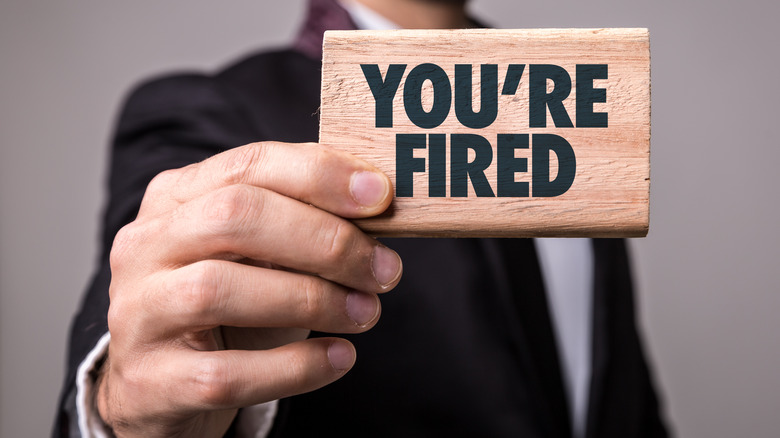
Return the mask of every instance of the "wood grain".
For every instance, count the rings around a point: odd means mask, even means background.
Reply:
[[[649,35],[647,29],[559,29],[503,30],[470,29],[464,30],[332,31],[325,33],[323,56],[320,134],[320,143],[347,151],[373,164],[396,182],[396,133],[447,134],[447,197],[428,197],[428,174],[414,172],[414,197],[396,197],[387,212],[377,217],[355,221],[363,230],[379,236],[534,237],[638,237],[646,235],[649,227],[650,150],[650,66]],[[554,134],[565,138],[571,145],[576,157],[576,173],[571,188],[557,197],[477,197],[470,182],[468,197],[450,197],[449,160],[449,134],[478,134],[487,139],[494,149],[494,163],[484,172],[494,191],[496,187],[496,146],[498,134]],[[431,62],[443,68],[453,81],[455,64],[473,64],[474,109],[479,108],[480,64],[498,64],[498,117],[489,127],[472,129],[460,124],[453,108],[441,126],[425,130],[412,123],[404,110],[403,89],[408,74],[413,66]],[[532,64],[552,64],[563,68],[571,75],[572,91],[563,104],[576,127],[575,71],[578,64],[608,64],[608,78],[593,80],[594,88],[606,88],[606,102],[593,104],[593,111],[608,113],[608,128],[557,128],[547,111],[547,128],[529,127],[529,87],[528,66]],[[377,64],[384,78],[390,64],[404,64],[408,66],[393,101],[393,128],[376,128],[375,101],[360,64]],[[508,64],[525,64],[526,68],[514,95],[501,95]],[[528,158],[528,173],[516,173],[516,181],[531,181],[532,148],[516,151],[516,156]],[[422,92],[424,109],[432,105],[432,88],[429,80]],[[556,174],[556,160],[551,158],[551,178]],[[427,157],[427,150],[416,150],[414,157]]]

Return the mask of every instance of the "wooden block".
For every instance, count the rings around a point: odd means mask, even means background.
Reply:
[[[380,236],[535,237],[645,237],[649,224],[650,71],[648,30],[644,29],[559,29],[503,30],[471,29],[463,30],[330,31],[325,34],[323,56],[320,143],[348,151],[378,167],[392,179],[396,197],[385,215],[355,221],[363,230]]]

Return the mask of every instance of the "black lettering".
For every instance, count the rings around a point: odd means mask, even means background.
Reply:
[[[451,134],[451,197],[468,197],[468,181],[470,179],[477,197],[491,197],[495,196],[483,171],[492,163],[493,153],[491,145],[484,137],[474,134]],[[468,162],[468,149],[474,150],[476,156],[472,162]]]
[[[431,129],[440,125],[448,117],[452,101],[452,90],[448,75],[441,67],[430,63],[417,65],[408,75],[404,87],[404,106],[408,117],[416,126],[426,129]],[[430,112],[425,112],[422,103],[422,86],[427,79],[433,83],[433,105]]]
[[[593,88],[593,79],[608,79],[608,65],[604,64],[578,64],[576,67],[576,124],[578,128],[585,127],[607,128],[608,124],[608,114],[604,112],[593,113],[593,103],[597,102],[601,103],[606,102],[606,89],[600,88]]]
[[[396,197],[413,197],[413,172],[425,172],[425,158],[414,158],[414,149],[425,149],[426,145],[426,134],[396,134]]]
[[[497,197],[529,197],[529,182],[515,181],[515,173],[528,171],[527,158],[515,158],[515,149],[528,149],[529,145],[529,134],[498,134],[497,143]]]
[[[562,137],[552,134],[533,134],[532,139],[532,184],[534,197],[554,197],[565,193],[572,185],[576,171],[576,159],[571,145]],[[558,172],[556,177],[553,181],[549,181],[550,173],[550,151],[555,152],[558,162]]]
[[[474,129],[480,129],[491,125],[497,117],[497,95],[498,91],[497,64],[481,64],[480,101],[480,111],[475,113],[473,109],[472,80],[472,64],[456,64],[455,69],[455,114],[462,125]]]
[[[376,128],[393,127],[393,100],[398,88],[404,72],[406,68],[406,64],[391,64],[388,69],[385,79],[383,81],[379,68],[376,64],[361,64],[361,68],[367,81],[375,100]]]
[[[514,95],[516,92],[520,82],[525,66],[524,64],[510,64],[507,69],[507,72],[502,90],[502,95]]]
[[[429,137],[429,188],[429,197],[446,197],[446,134],[430,134]]]
[[[567,98],[571,91],[571,79],[566,70],[556,65],[532,65],[530,66],[529,81],[529,124],[530,128],[546,127],[546,108],[548,108],[555,127],[574,127],[563,104],[563,100]],[[547,79],[551,79],[554,84],[552,92],[547,93]]]

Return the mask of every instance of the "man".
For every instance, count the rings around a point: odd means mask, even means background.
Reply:
[[[590,290],[585,330],[566,330],[551,314],[545,288],[555,289],[554,262],[540,267],[532,240],[464,239],[387,239],[379,243],[346,220],[377,215],[393,201],[390,181],[367,162],[305,141],[316,141],[322,32],[327,28],[388,27],[448,28],[475,25],[466,15],[464,2],[423,0],[366,0],[338,3],[334,0],[311,0],[308,19],[293,49],[252,56],[214,76],[188,75],[160,79],[140,87],[128,100],[117,129],[112,157],[111,196],[105,219],[103,260],[73,327],[68,375],[55,435],[114,433],[118,436],[312,436],[327,429],[344,436],[445,436],[622,437],[666,435],[635,327],[629,269],[622,240],[586,241],[587,273],[571,287]],[[593,345],[579,364],[589,371],[578,379],[568,369],[567,339],[583,334],[578,345]]]

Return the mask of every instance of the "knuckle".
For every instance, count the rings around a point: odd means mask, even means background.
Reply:
[[[192,376],[193,393],[198,400],[205,405],[210,406],[223,406],[231,404],[234,395],[232,389],[227,368],[222,361],[217,358],[209,357],[205,357],[200,359],[194,364]]]
[[[149,374],[146,369],[138,364],[130,364],[132,365],[119,367],[115,365],[113,366],[118,376],[120,376],[122,386],[131,392],[140,392],[146,389],[149,381]]]
[[[109,256],[109,261],[113,271],[124,265],[124,260],[131,254],[132,249],[140,238],[140,229],[136,222],[131,222],[120,229],[115,236],[112,245]]]
[[[154,386],[154,375],[148,372],[150,363],[142,357],[137,356],[126,352],[118,352],[114,349],[116,345],[112,340],[109,347],[108,370],[111,375],[110,380],[116,388],[121,388],[122,392],[129,395],[143,393],[147,392],[150,386]]]
[[[158,198],[168,193],[178,180],[181,172],[179,169],[168,169],[157,174],[150,182],[147,187],[144,198]]]
[[[126,313],[120,299],[112,297],[107,314],[107,323],[109,331],[113,337],[121,336]]]
[[[217,191],[205,201],[204,215],[211,232],[220,237],[233,237],[237,235],[248,220],[250,212],[263,202],[260,192],[256,193],[251,187],[243,185],[231,185]]]
[[[321,147],[317,147],[309,149],[314,151],[311,155],[310,159],[306,161],[306,170],[304,174],[316,181],[325,178],[337,161],[337,154],[335,151]]]
[[[107,313],[107,326],[112,338],[111,342],[114,343],[127,341],[132,343],[141,342],[146,336],[145,328],[149,326],[150,319],[147,310],[138,306],[139,302],[135,297],[130,297],[125,294],[119,294],[114,291],[110,301],[109,307]]]
[[[325,287],[321,281],[313,277],[306,276],[301,280],[300,291],[301,291],[300,298],[301,296],[300,310],[302,317],[309,321],[318,319],[325,310],[326,304],[326,298]]]
[[[183,269],[170,286],[168,295],[176,305],[181,307],[179,311],[190,316],[192,320],[203,321],[213,314],[213,309],[219,305],[220,295],[220,273],[216,263],[209,261],[200,261]]]
[[[250,180],[254,169],[261,167],[266,158],[267,150],[270,146],[259,143],[253,143],[232,150],[226,155],[223,164],[223,170],[227,184],[237,184],[244,183]]]
[[[323,256],[326,263],[333,265],[342,264],[352,251],[355,239],[353,229],[344,221],[338,220],[334,227],[330,227],[328,231],[323,234],[325,248]]]

